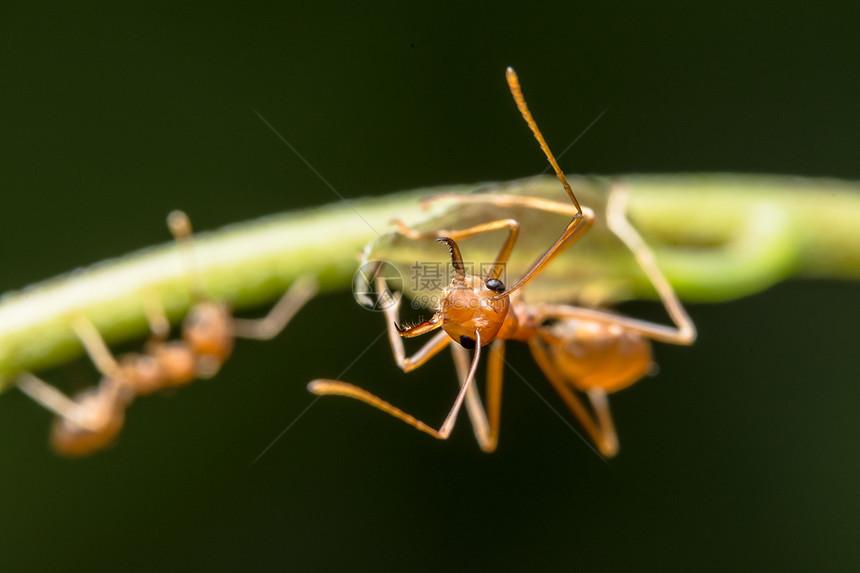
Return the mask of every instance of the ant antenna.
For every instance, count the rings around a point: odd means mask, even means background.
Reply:
[[[516,284],[492,298],[496,300],[510,296],[513,292],[519,289],[538,274],[544,266],[565,244],[569,239],[582,230],[589,227],[593,221],[593,213],[588,209],[584,212],[574,194],[529,110],[524,98],[518,77],[512,67],[507,67],[506,72],[506,78],[512,95],[522,116],[528,125],[559,179],[577,211],[564,231],[554,243]]]
[[[206,298],[201,278],[197,268],[196,259],[194,253],[192,236],[193,232],[190,220],[186,213],[180,210],[174,210],[169,213],[167,219],[167,224],[170,231],[177,243],[184,259],[188,273],[187,277],[192,298],[197,301],[205,300]]]
[[[531,130],[564,188],[580,214],[583,213],[580,205],[543,136],[527,106],[517,75],[512,67],[506,68],[506,79],[515,102],[523,118],[526,122]]]

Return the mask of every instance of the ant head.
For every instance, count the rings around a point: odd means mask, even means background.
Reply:
[[[172,341],[157,346],[151,351],[158,365],[162,378],[161,382],[165,386],[179,386],[193,381],[197,375],[196,352],[190,345],[182,341]]]
[[[202,356],[210,356],[216,359],[221,363],[228,358],[232,351],[234,339],[230,314],[226,305],[213,302],[203,302],[195,305],[190,311],[183,324],[183,338],[195,354]]]
[[[457,243],[449,238],[437,239],[448,244],[452,257],[452,264],[455,270],[455,275],[451,285],[443,291],[440,311],[443,328],[451,338],[466,348],[474,348],[476,343],[476,331],[480,333],[481,343],[485,345],[491,342],[499,332],[507,316],[510,305],[510,297],[494,298],[505,291],[505,286],[498,278],[466,274]]]
[[[472,275],[465,275],[462,283],[453,285],[444,291],[441,305],[442,327],[453,340],[470,349],[475,347],[476,337],[475,332],[479,330],[482,344],[486,345],[494,339],[502,327],[509,310],[510,300],[508,296],[497,300],[493,299],[500,291],[495,288],[496,283],[504,287],[498,279]]]

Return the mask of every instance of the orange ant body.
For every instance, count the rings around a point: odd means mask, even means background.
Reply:
[[[594,222],[594,213],[579,204],[528,109],[515,72],[510,67],[505,74],[514,100],[571,200],[571,205],[537,198],[496,195],[439,196],[459,202],[487,202],[502,207],[517,203],[530,208],[569,215],[573,218],[555,242],[512,288],[506,288],[499,279],[519,233],[519,222],[508,218],[461,230],[420,233],[395,220],[399,233],[416,240],[436,239],[449,245],[455,275],[450,286],[443,290],[440,307],[430,320],[406,329],[398,326],[398,301],[385,309],[390,344],[399,367],[408,372],[422,365],[449,345],[453,351],[461,388],[454,404],[439,430],[432,427],[370,393],[351,384],[333,380],[313,380],[307,388],[317,395],[339,395],[361,400],[437,438],[447,440],[464,402],[473,424],[473,430],[482,450],[494,451],[498,440],[505,339],[527,341],[537,362],[602,454],[610,458],[617,453],[618,444],[606,396],[641,379],[651,367],[651,339],[677,344],[692,344],[696,331],[668,282],[658,270],[651,251],[625,218],[626,188],[617,185],[610,195],[607,218],[610,229],[630,248],[658,293],[677,328],[631,319],[606,312],[567,305],[526,304],[518,291],[562,251],[571,245]],[[457,240],[506,227],[509,233],[488,276],[466,274]],[[472,385],[483,346],[490,344],[486,394],[488,413],[484,408]],[[423,334],[439,328],[443,329],[412,356],[406,357],[402,339]],[[377,280],[377,289],[386,296],[391,296],[382,278]],[[592,415],[575,392],[584,393],[591,405]],[[470,367],[464,348],[475,350]]]
[[[98,385],[82,392],[74,401],[55,388],[29,373],[21,373],[18,382],[19,388],[40,404],[57,414],[50,438],[51,445],[59,454],[72,457],[89,455],[111,445],[123,427],[126,409],[136,397],[167,388],[186,384],[195,379],[213,377],[231,354],[236,337],[268,340],[280,333],[294,315],[316,292],[316,282],[309,278],[301,278],[294,283],[264,319],[249,320],[233,318],[230,308],[224,303],[205,299],[194,264],[190,222],[184,213],[175,210],[168,216],[168,226],[186,257],[194,303],[183,321],[181,340],[167,340],[170,328],[168,319],[159,305],[147,304],[146,313],[153,334],[142,353],[127,353],[115,359],[93,324],[81,315],[71,325],[102,377]]]
[[[536,362],[604,457],[612,457],[618,452],[618,442],[606,395],[626,388],[648,374],[653,364],[651,340],[682,345],[691,345],[696,337],[695,328],[668,281],[657,266],[653,253],[626,218],[625,212],[628,193],[624,186],[616,184],[609,194],[606,213],[608,227],[633,253],[640,267],[654,287],[675,326],[671,327],[625,317],[603,311],[568,305],[527,303],[517,296],[512,297],[510,308],[517,328],[505,334],[504,328],[490,348],[487,391],[489,422],[476,398],[466,403],[480,446],[486,451],[493,451],[497,445],[505,338],[527,342]],[[538,199],[486,194],[473,196],[436,196],[432,200],[444,199],[465,202],[487,202],[501,207],[519,200],[531,202],[528,207],[550,211],[571,210],[570,206]],[[451,344],[461,382],[465,381],[464,352],[461,346]],[[590,405],[590,412],[578,395],[583,394]]]

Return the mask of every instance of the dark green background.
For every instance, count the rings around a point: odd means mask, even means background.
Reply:
[[[252,113],[254,106],[347,198],[438,184],[511,179],[543,171],[545,162],[514,109],[502,77],[505,65],[516,66],[536,117],[556,150],[567,144],[610,103],[611,110],[561,162],[567,171],[607,173],[711,171],[766,172],[859,179],[860,55],[856,13],[823,3],[790,9],[780,3],[659,5],[634,2],[462,6],[405,2],[333,5],[307,10],[284,5],[142,4],[57,10],[32,4],[0,7],[0,186],[2,201],[0,292],[167,239],[162,219],[171,208],[185,208],[200,230],[286,209],[330,203],[337,199]],[[829,282],[791,282],[737,303],[689,308],[702,336],[694,348],[658,347],[661,373],[613,399],[622,448],[618,459],[603,463],[512,372],[508,372],[500,449],[493,456],[480,453],[465,422],[443,444],[352,401],[331,399],[319,401],[254,467],[250,461],[312,401],[304,386],[314,376],[336,377],[383,328],[380,316],[358,309],[347,292],[319,297],[272,343],[242,342],[220,376],[164,398],[135,403],[119,446],[90,460],[68,461],[51,456],[45,444],[49,416],[15,391],[0,398],[0,564],[7,570],[225,570],[290,567],[296,570],[693,570],[857,570],[858,560],[860,366],[857,360],[858,286]],[[344,375],[432,422],[442,419],[455,391],[453,368],[445,356],[406,378],[381,340]],[[563,409],[524,349],[511,344],[508,359],[559,412]],[[84,361],[50,375],[70,384],[93,375]],[[661,316],[654,304],[624,307],[639,316]]]

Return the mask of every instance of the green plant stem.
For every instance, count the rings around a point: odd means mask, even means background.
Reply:
[[[632,191],[628,213],[655,248],[661,267],[685,300],[726,300],[761,290],[788,276],[860,278],[860,185],[834,181],[765,176],[709,175],[625,176]],[[397,193],[382,198],[360,199],[266,218],[195,236],[196,265],[209,295],[242,309],[275,300],[298,276],[316,275],[322,290],[348,289],[357,266],[358,254],[366,243],[387,230],[390,219],[396,217],[408,222],[423,217],[417,198],[438,193],[465,193],[487,185],[462,185]],[[16,372],[52,367],[78,355],[83,351],[68,323],[76,313],[89,317],[110,344],[147,335],[145,305],[154,299],[162,303],[173,321],[183,315],[191,303],[187,273],[175,245],[168,243],[51,279],[4,296],[0,302],[0,391],[12,385]],[[535,180],[504,184],[507,193],[530,193]],[[607,179],[581,178],[575,184],[593,190],[606,187]],[[645,297],[653,296],[648,286],[638,282],[633,293]],[[558,186],[551,177],[537,184]]]

